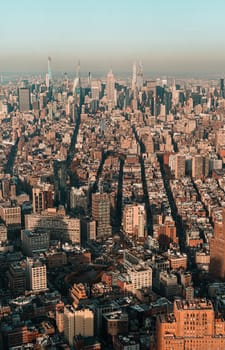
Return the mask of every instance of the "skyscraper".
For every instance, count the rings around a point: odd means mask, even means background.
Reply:
[[[143,66],[141,61],[140,61],[137,67],[137,81],[136,83],[138,91],[140,91],[143,86]]]
[[[33,212],[36,213],[40,213],[46,209],[50,207],[53,207],[54,193],[52,188],[51,185],[45,184],[45,186],[35,187],[32,188],[32,196]]]
[[[112,229],[110,223],[110,204],[109,195],[106,193],[95,193],[93,194],[92,195],[92,217],[97,223],[97,238],[106,236],[110,236],[111,234]]]
[[[92,80],[91,83],[91,95],[92,99],[99,101],[97,100],[99,100],[101,85],[100,81],[96,80]]]
[[[225,208],[223,208],[222,221],[215,222],[214,231],[214,236],[210,241],[210,272],[214,277],[218,278],[225,279],[225,253],[224,255],[225,249]]]
[[[82,102],[82,89],[81,85],[80,68],[80,60],[78,63],[77,69],[76,76],[74,80],[73,86],[73,90],[72,90],[75,102],[75,105],[80,106],[81,106]]]
[[[224,83],[224,79],[222,79],[224,78],[220,79],[220,94],[222,98],[225,98],[225,92]]]
[[[133,204],[129,204],[125,205],[123,212],[123,229],[125,233],[125,234],[140,237],[144,237],[145,232],[146,218],[145,206],[142,204],[135,203]]]
[[[115,102],[115,81],[114,76],[112,70],[111,68],[107,76],[106,87],[106,93],[107,101],[112,103],[113,105]]]
[[[22,112],[29,111],[31,107],[30,95],[30,91],[29,88],[19,88],[19,108],[20,112]]]
[[[52,79],[52,75],[51,64],[51,57],[48,57],[48,77],[51,84]]]
[[[201,178],[203,175],[203,157],[200,155],[195,155],[192,159],[192,176],[194,179]]]
[[[175,162],[175,178],[178,179],[179,179],[185,176],[185,155],[177,154],[176,153]]]
[[[133,69],[132,80],[132,90],[133,92],[136,88],[137,80],[137,70],[136,61],[133,65]]]

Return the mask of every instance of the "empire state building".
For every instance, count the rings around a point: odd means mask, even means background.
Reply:
[[[111,68],[107,76],[106,87],[106,93],[107,101],[112,103],[113,105],[115,102],[115,81],[114,76],[112,72],[112,70]]]

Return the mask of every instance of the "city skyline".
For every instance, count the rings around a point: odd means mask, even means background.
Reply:
[[[48,4],[43,8],[49,19],[43,27],[46,37],[42,38],[43,46],[34,41],[40,52],[37,68],[43,73],[28,72],[34,62],[32,56],[26,56],[25,48],[32,48],[25,44],[23,64],[27,72],[3,72],[3,63],[0,67],[0,274],[0,350],[50,349],[55,348],[93,350],[164,350],[225,350],[225,344],[225,133],[225,85],[224,70],[219,74],[202,73],[197,69],[188,74],[180,73],[178,63],[176,76],[160,73],[148,74],[151,67],[142,50],[135,46],[136,38],[132,32],[133,46],[138,55],[128,57],[131,62],[125,67],[123,54],[110,42],[122,65],[116,66],[106,46],[100,51],[101,73],[96,73],[97,67],[91,57],[85,61],[84,46],[77,48],[77,55],[67,56],[59,42],[57,48],[74,64],[70,71],[69,60],[64,70],[59,71],[60,52],[52,52],[50,43],[48,55],[42,51],[46,39],[50,41],[51,27],[57,37],[58,29],[52,26],[52,15]],[[15,39],[25,42],[30,34],[23,37],[18,29]],[[17,53],[8,57],[13,59],[14,68],[19,67]],[[129,51],[128,43],[123,52]],[[162,27],[157,37],[162,36]]]
[[[117,72],[129,72],[134,61],[142,60],[145,72],[175,74],[219,74],[224,72],[225,52],[223,42],[223,20],[222,15],[225,4],[220,0],[215,0],[213,5],[208,1],[189,1],[187,5],[176,0],[168,2],[162,1],[155,2],[143,0],[131,3],[126,0],[105,2],[100,0],[93,2],[89,0],[82,4],[67,0],[62,3],[58,1],[46,3],[42,0],[37,3],[31,3],[26,0],[18,2],[13,1],[13,6],[5,1],[2,5],[2,18],[0,26],[1,38],[0,72],[38,72],[46,70],[46,57],[53,57],[52,68],[55,72],[64,71],[75,71],[77,62],[80,58],[83,71],[95,71],[101,73],[108,72],[110,66]]]

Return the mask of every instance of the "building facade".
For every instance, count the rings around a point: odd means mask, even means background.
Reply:
[[[204,350],[208,349],[213,350],[223,350],[225,347],[225,321],[221,318],[216,316],[211,302],[204,299],[196,299],[189,302],[182,300],[175,300],[174,305],[174,314],[160,315],[157,317],[156,330],[156,334],[157,350]]]
[[[46,265],[43,263],[38,259],[27,258],[26,263],[26,264],[27,286],[29,290],[31,290],[35,292],[46,291],[47,289],[47,278]]]

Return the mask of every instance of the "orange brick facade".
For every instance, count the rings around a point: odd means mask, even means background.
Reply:
[[[174,301],[174,313],[166,316],[159,315],[157,319],[156,332],[157,350],[209,350],[225,350],[225,321],[221,318],[216,318],[211,302],[205,300],[194,300],[190,302],[179,300]]]

